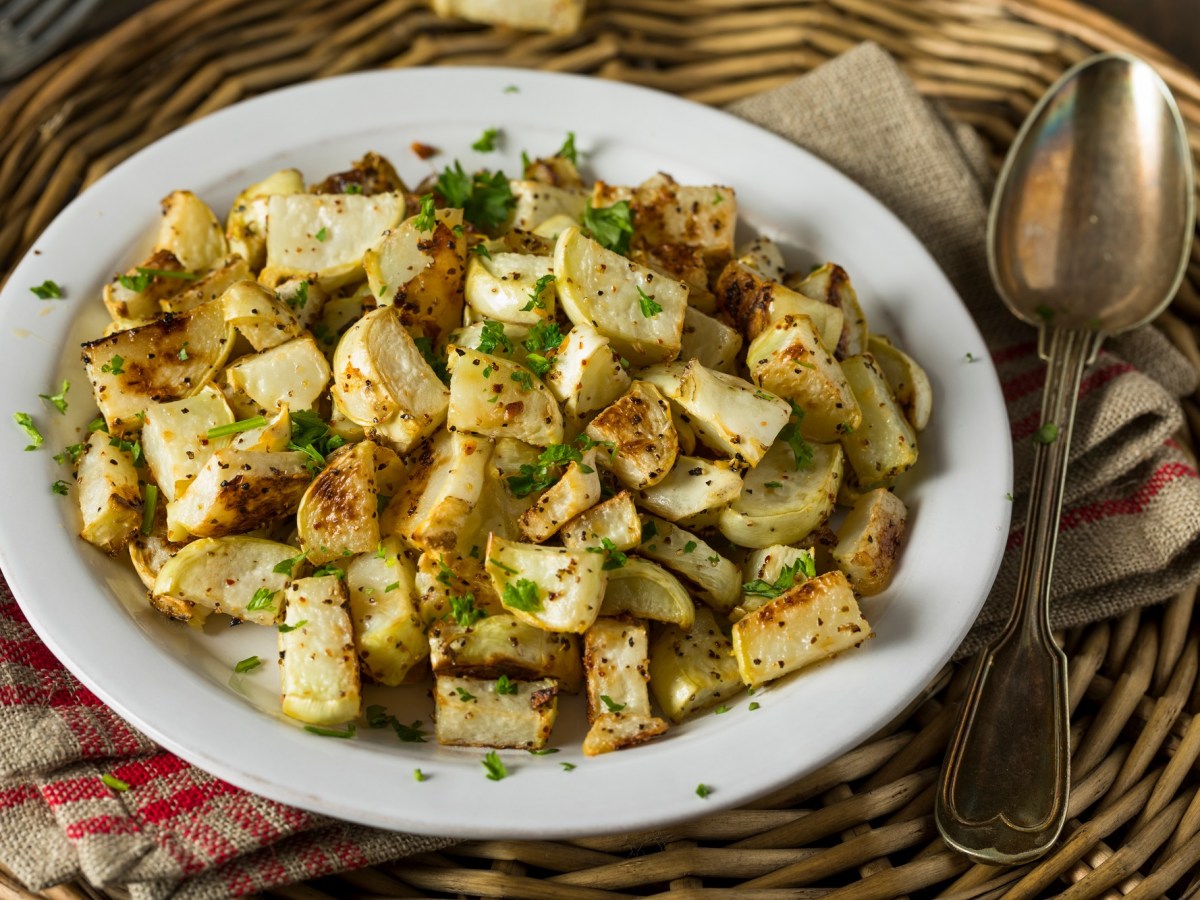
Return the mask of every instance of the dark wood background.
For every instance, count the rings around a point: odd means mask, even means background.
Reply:
[[[1195,71],[1200,72],[1200,0],[1084,0],[1089,4],[1099,9],[1144,35],[1188,65]]]

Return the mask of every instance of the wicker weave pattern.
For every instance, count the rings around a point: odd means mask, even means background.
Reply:
[[[528,35],[437,20],[421,0],[161,0],[112,32],[44,66],[0,101],[0,274],[8,272],[35,237],[79,190],[137,150],[185,123],[245,97],[280,86],[369,67],[474,64],[538,67],[639,83],[719,105],[785,82],[864,40],[877,41],[901,61],[924,95],[940,100],[953,118],[978,128],[998,161],[1038,96],[1065,68],[1096,50],[1129,49],[1155,62],[1179,98],[1194,148],[1200,149],[1200,80],[1157,49],[1106,19],[1067,0],[595,0],[581,32],[571,37]],[[472,842],[441,855],[412,859],[281,892],[297,899],[330,895],[523,897],[591,900],[665,893],[678,898],[891,898],[909,895],[959,898],[1064,896],[1074,898],[1185,896],[1200,885],[1200,782],[1192,770],[1200,754],[1200,653],[1193,588],[1164,607],[1069,632],[1074,787],[1070,824],[1057,852],[1037,863],[1013,869],[973,866],[939,842],[932,817],[935,780],[967,672],[949,666],[909,710],[862,747],[750,808],[719,813],[677,829],[570,842]],[[1158,323],[1200,369],[1200,241],[1180,294]],[[1195,396],[1185,402],[1193,435],[1200,433],[1200,408]],[[29,897],[0,871],[0,897]],[[62,886],[47,897],[97,896],[81,886]]]

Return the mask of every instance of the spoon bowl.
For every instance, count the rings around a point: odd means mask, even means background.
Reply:
[[[1001,172],[989,219],[988,258],[993,279],[1002,298],[1016,316],[1034,325],[1118,333],[1148,322],[1169,303],[1184,276],[1190,252],[1194,202],[1191,157],[1183,121],[1166,85],[1148,64],[1128,54],[1095,55],[1071,70],[1054,86],[1024,124]]]
[[[1100,54],[1070,69],[1037,105],[1011,147],[993,199],[988,230],[989,266],[999,294],[1015,315],[1039,329],[1039,349],[1047,368],[1018,579],[1011,618],[1000,636],[980,654],[945,761],[934,814],[945,841],[980,863],[1018,864],[1043,855],[1055,843],[1067,816],[1070,747],[1066,657],[1051,636],[1049,617],[1050,583],[1077,395],[1083,370],[1094,358],[1105,335],[1118,333],[1149,321],[1169,303],[1184,276],[1192,241],[1194,202],[1192,160],[1182,119],[1167,87],[1149,65],[1127,54]]]

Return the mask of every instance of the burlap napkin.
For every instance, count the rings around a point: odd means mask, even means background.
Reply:
[[[211,776],[160,749],[112,713],[76,681],[38,641],[5,587],[0,586],[0,862],[34,889],[81,876],[98,885],[126,885],[138,900],[167,897],[208,898],[239,895],[447,845],[452,839],[428,839],[350,825],[258,798]],[[950,127],[924,102],[886,54],[869,44],[782,88],[735,105],[733,112],[784,135],[834,163],[897,212],[936,256],[977,319],[1001,374],[1012,422],[1018,486],[1027,480],[1042,374],[1031,331],[1011,320],[991,291],[983,255],[986,167],[980,145],[968,131]],[[1086,378],[1072,455],[1072,472],[1056,576],[1054,621],[1062,625],[1098,618],[1168,597],[1200,571],[1200,480],[1169,437],[1182,423],[1176,397],[1195,389],[1195,373],[1156,331],[1146,329],[1114,343]],[[966,647],[972,648],[1006,616],[1022,532],[1018,526],[991,600]],[[104,774],[130,785],[124,792],[105,786]],[[1023,491],[1017,490],[1014,523],[1023,519]]]

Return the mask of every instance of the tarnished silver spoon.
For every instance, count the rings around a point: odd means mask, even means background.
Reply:
[[[1051,638],[1048,614],[1051,575],[1077,395],[1083,370],[1094,359],[1104,338],[1148,322],[1168,304],[1184,276],[1192,240],[1194,208],[1193,162],[1180,113],[1165,83],[1147,63],[1127,54],[1098,54],[1073,67],[1042,98],[1018,134],[1003,167],[991,207],[988,228],[988,261],[998,292],[1015,316],[1039,328],[1039,350],[1047,369],[1014,611],[1004,631],[979,657],[943,768],[935,813],[945,842],[983,863],[1015,864],[1038,857],[1053,845],[1066,819],[1069,777],[1069,718],[1065,656]]]

